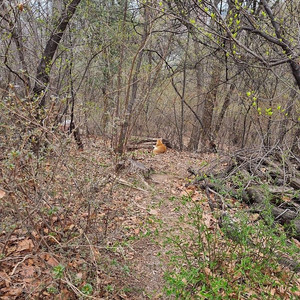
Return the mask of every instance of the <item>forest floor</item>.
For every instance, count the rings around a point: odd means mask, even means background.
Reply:
[[[169,253],[174,248],[168,235],[178,236],[185,243],[191,242],[187,237],[192,225],[184,222],[177,223],[181,216],[189,214],[190,207],[196,202],[201,206],[202,220],[209,231],[219,230],[217,221],[209,206],[205,193],[190,185],[188,167],[200,167],[219,158],[216,154],[202,154],[169,150],[164,154],[154,156],[150,150],[137,150],[127,155],[152,170],[149,179],[133,169],[125,161],[124,168],[116,172],[117,159],[102,140],[85,140],[85,149],[81,152],[76,151],[72,143],[66,146],[69,152],[60,152],[60,148],[54,149],[55,156],[40,163],[41,172],[35,172],[35,177],[27,181],[21,180],[16,184],[16,188],[21,190],[19,199],[4,191],[0,195],[3,206],[0,212],[1,223],[0,242],[0,299],[77,299],[86,297],[96,299],[173,299],[174,295],[168,296],[165,288],[166,284],[165,275],[167,271],[176,269]],[[295,299],[299,295],[296,289],[292,295],[284,286],[270,284],[270,292],[274,299]],[[289,277],[289,271],[281,269],[270,275],[275,281],[289,280],[292,286],[300,285],[299,278],[295,276]],[[220,287],[220,299],[245,299],[254,293],[250,288],[243,291],[246,297],[238,296],[232,290],[232,297],[223,297]],[[234,211],[248,208],[234,199],[228,199],[231,203]],[[241,280],[242,275],[231,274],[235,281]],[[190,199],[192,203],[182,204],[182,199]],[[259,287],[253,286],[256,296],[260,292]],[[222,243],[215,241],[215,247],[222,247]],[[206,269],[207,276],[212,276],[211,271]],[[182,278],[182,283],[187,285],[186,279]],[[194,299],[205,299],[205,296],[200,296]]]

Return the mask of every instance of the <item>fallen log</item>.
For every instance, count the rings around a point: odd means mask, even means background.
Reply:
[[[153,149],[153,147],[156,143],[156,141],[160,138],[146,137],[142,137],[134,136],[132,137],[131,137],[127,146],[127,150],[132,151],[142,149]],[[172,145],[170,141],[166,139],[163,138],[162,141],[167,147],[168,148],[172,149]]]

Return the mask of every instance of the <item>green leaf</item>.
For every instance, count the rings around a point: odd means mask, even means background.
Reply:
[[[54,267],[53,268],[53,273],[56,279],[59,279],[63,277],[63,273],[65,269],[66,268],[62,265],[58,265]]]
[[[88,295],[92,294],[93,290],[93,288],[91,284],[85,284],[82,288],[81,290],[83,294]]]

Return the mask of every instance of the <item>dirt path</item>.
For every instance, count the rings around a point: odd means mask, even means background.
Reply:
[[[156,239],[153,233],[157,230],[161,232],[171,229],[177,214],[170,199],[172,197],[179,197],[187,194],[185,186],[187,182],[188,173],[187,170],[189,166],[197,167],[201,164],[205,158],[195,154],[172,151],[168,151],[166,154],[154,156],[148,154],[140,156],[136,158],[146,166],[151,167],[155,170],[148,181],[149,187],[144,187],[142,182],[140,182],[141,186],[147,190],[144,192],[133,189],[128,189],[130,199],[127,212],[134,212],[135,219],[137,227],[135,229],[139,236],[136,240],[131,243],[127,253],[129,267],[131,268],[133,276],[128,277],[128,280],[132,280],[131,284],[136,290],[135,299],[166,299],[162,292],[164,284],[163,276],[167,266],[167,262],[164,253],[167,249],[162,248],[159,243],[160,237]],[[129,213],[125,218],[132,218]],[[164,228],[159,227],[160,224],[164,224]]]

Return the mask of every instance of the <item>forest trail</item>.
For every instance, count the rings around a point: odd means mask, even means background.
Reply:
[[[167,247],[161,247],[163,233],[176,230],[176,220],[179,218],[171,198],[179,198],[183,196],[187,196],[191,191],[184,186],[188,183],[188,178],[189,174],[187,170],[189,167],[200,168],[205,161],[213,158],[216,154],[201,154],[186,152],[180,152],[168,149],[167,153],[155,156],[149,151],[139,152],[134,154],[135,159],[142,163],[149,168],[151,167],[154,171],[147,182],[149,186],[143,185],[143,181],[136,179],[145,190],[144,192],[136,189],[127,188],[128,208],[127,212],[133,212],[134,218],[138,219],[137,223],[132,223],[133,231],[140,234],[141,237],[132,242],[128,250],[127,256],[132,258],[128,262],[133,275],[127,278],[134,281],[130,283],[134,287],[143,291],[136,295],[137,299],[164,299],[162,291],[165,283],[163,279],[164,273],[167,269],[167,260],[164,254],[167,250]],[[204,196],[197,191],[194,195],[194,201],[200,201]],[[134,178],[134,174],[128,175],[125,170],[119,177]],[[130,221],[131,215],[125,213],[124,218]],[[155,238],[153,234],[156,230],[160,232]],[[206,205],[207,213],[210,214],[208,205]],[[118,202],[118,195],[114,199]],[[153,233],[148,236],[147,231]]]

